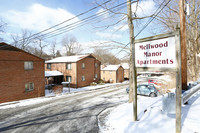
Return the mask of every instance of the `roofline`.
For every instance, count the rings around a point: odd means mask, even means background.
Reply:
[[[6,45],[16,49],[22,52],[26,53],[39,59],[45,61],[45,60],[37,56],[23,50],[13,46],[4,42],[0,42],[0,44],[4,44],[6,47]]]
[[[121,67],[125,70],[120,64],[119,67],[116,70],[110,70],[108,69],[108,70],[103,70],[104,68],[103,69],[101,69],[101,71],[116,71]],[[106,68],[106,67],[105,68]]]
[[[89,56],[92,56],[93,57],[100,62],[102,61],[99,61],[96,57],[91,54],[87,54],[89,55],[84,55],[86,56],[80,59],[80,60],[68,62],[46,62],[45,60],[45,64],[49,64],[58,63],[76,63],[80,61]],[[79,56],[78,54],[77,56]]]
[[[77,61],[76,62],[80,61],[89,56],[91,56],[95,58],[95,59],[99,61],[96,57],[91,54],[88,54],[88,55],[81,59]]]

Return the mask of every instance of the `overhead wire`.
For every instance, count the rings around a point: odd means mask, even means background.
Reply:
[[[160,5],[154,13],[153,17],[151,17],[143,27],[136,35],[136,36],[133,37],[135,38],[140,34],[141,34],[142,31],[155,19],[155,16],[156,18],[158,14],[168,5],[171,0],[170,0],[167,2],[166,3],[162,8],[160,7],[164,4],[162,3],[165,3],[166,0],[165,0],[161,3],[163,4],[160,4]],[[119,55],[130,43],[128,43],[115,55]],[[160,10],[160,11],[157,10],[161,9]]]
[[[41,31],[30,36],[26,38],[25,39],[28,39],[32,37],[47,31],[56,27],[65,23],[74,19],[87,13],[98,8],[99,7],[101,6],[99,5],[97,6],[96,6],[90,9],[75,16],[62,22],[48,28]],[[103,3],[101,5],[111,2],[113,0],[108,0]],[[22,40],[18,40],[18,42],[24,40],[24,39],[20,39]]]
[[[105,18],[100,21],[98,21],[98,23],[104,21],[106,21],[104,20],[110,18],[109,16],[105,16],[105,17],[103,16],[107,14],[107,11],[105,10],[98,13],[98,14],[92,15],[83,19],[72,24],[69,24],[53,31],[49,32],[46,34],[44,35],[48,35],[49,33],[53,33],[49,35],[51,36],[50,37],[46,37],[44,38],[48,38],[64,33],[70,31],[74,29],[90,23],[92,22],[96,22],[98,20],[94,20],[98,18],[98,17],[102,17],[102,16]],[[121,8],[120,6],[124,4],[126,2],[122,3],[118,5],[111,8],[109,9],[113,9],[118,7]],[[58,31],[57,32],[57,33],[54,32]],[[116,8],[115,10],[117,10]]]
[[[147,21],[147,22],[143,28],[136,34],[135,38],[149,25],[155,18],[156,17],[157,17],[160,12],[168,5],[171,0],[168,1],[161,9],[162,4],[163,5],[166,0],[164,0],[161,4],[154,14],[157,12],[158,11],[158,12],[157,14],[149,19],[149,21]],[[161,8],[159,12],[158,10],[160,9],[159,8],[160,8]]]
[[[24,40],[25,39],[36,39],[40,34],[40,36],[44,36],[44,34],[47,35],[56,31],[63,30],[63,32],[60,33],[58,33],[54,36],[61,34],[65,33],[64,32],[68,31],[73,30],[71,29],[75,29],[75,28],[74,26],[73,28],[71,27],[75,25],[72,25],[72,24],[64,26],[54,30],[47,33],[42,34],[42,33],[54,28],[57,26],[58,26],[71,20],[77,18],[77,16],[80,16],[84,14],[89,12],[90,11],[95,9],[101,5],[97,6],[89,10],[74,17],[63,22],[49,28],[35,34],[33,34],[33,35],[23,39],[19,40],[20,41]],[[103,11],[94,15],[92,15],[88,17],[84,18],[84,20],[87,20],[87,18],[89,22],[89,18],[94,19],[100,16],[97,15],[102,15],[107,14],[105,13],[106,11],[107,10]],[[124,2],[122,3],[117,5],[111,8],[109,8],[109,10],[115,8],[116,8],[124,4],[126,4],[126,2]],[[111,1],[111,0],[107,1],[103,3],[104,4]],[[74,23],[76,24],[78,23],[80,24],[79,20],[78,22]],[[47,38],[53,37],[53,35],[49,37]],[[83,24],[81,24],[81,26],[85,25]],[[67,30],[66,28],[67,26],[68,28]],[[64,31],[64,29],[65,27],[65,29],[66,31]],[[77,28],[78,27],[80,26],[75,27]],[[104,13],[104,14],[100,14],[103,13]],[[95,18],[92,18],[93,17]]]

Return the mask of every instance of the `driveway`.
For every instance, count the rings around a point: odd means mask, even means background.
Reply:
[[[79,133],[86,133],[90,132],[95,133],[99,132],[98,121],[98,115],[103,111],[108,108],[114,107],[118,105],[123,103],[128,102],[128,96],[126,93],[125,89],[129,84],[120,84],[122,85],[113,86],[95,90],[69,94],[44,102],[37,104],[26,106],[19,107],[8,109],[0,109],[0,132],[4,132],[11,133],[9,132],[20,133]]]

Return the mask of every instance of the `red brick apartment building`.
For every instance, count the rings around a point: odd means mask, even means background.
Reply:
[[[120,65],[108,65],[106,66],[102,66],[101,73],[101,80],[102,78],[105,82],[114,83],[119,83],[124,81],[124,68]]]
[[[31,98],[37,97],[44,96],[45,90],[44,92],[45,87],[44,76],[44,60],[38,57],[12,46],[5,43],[0,43],[0,96],[0,103],[13,101]]]
[[[54,81],[54,83],[59,84],[61,84],[62,81],[69,82],[70,82],[70,86],[76,88],[82,87],[90,85],[90,83],[94,82],[98,82],[100,78],[100,68],[101,62],[92,55],[91,54],[89,55],[82,55],[72,56],[58,57],[56,58],[45,62],[45,71],[58,71],[62,73],[64,75],[62,76],[56,76],[52,77]]]

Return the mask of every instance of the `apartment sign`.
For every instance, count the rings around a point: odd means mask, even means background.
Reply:
[[[147,67],[154,68],[152,67],[163,68],[175,68],[176,66],[176,52],[175,37],[173,36],[174,37],[169,37],[160,39],[147,41],[143,42],[136,41],[135,46],[135,63],[136,67],[143,67],[143,68]]]

